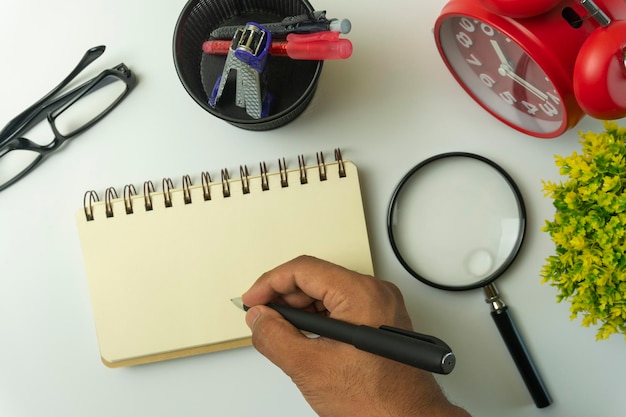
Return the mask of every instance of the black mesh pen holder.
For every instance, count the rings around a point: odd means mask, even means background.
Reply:
[[[268,130],[280,127],[292,121],[304,111],[312,99],[322,70],[323,61],[293,60],[287,57],[270,56],[262,75],[264,89],[274,97],[268,116],[253,118],[248,115],[245,108],[238,107],[235,102],[235,82],[228,81],[219,101],[214,107],[209,104],[209,98],[218,79],[222,74],[227,56],[204,54],[202,47],[204,41],[209,40],[211,32],[220,27],[238,25],[254,22],[259,24],[281,22],[285,17],[302,15],[314,11],[310,3],[306,0],[188,0],[177,21],[173,42],[173,50],[175,66],[180,80],[189,95],[204,109],[211,114],[239,128],[258,131]]]

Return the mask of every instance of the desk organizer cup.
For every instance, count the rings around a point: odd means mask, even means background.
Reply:
[[[202,47],[203,42],[209,39],[211,32],[222,26],[245,25],[250,21],[259,24],[282,21],[286,17],[305,14],[315,10],[307,0],[257,0],[253,2],[244,0],[189,0],[180,15],[176,25],[173,43],[174,61],[179,78],[189,95],[204,109],[211,114],[239,128],[257,131],[269,130],[283,126],[301,114],[312,100],[324,61],[295,60],[285,57],[269,57],[263,73],[265,88],[273,97],[272,106],[268,114],[255,119],[246,113],[246,109],[239,107],[235,104],[235,81],[231,82],[232,75],[225,86],[218,103],[213,108],[208,102],[218,79],[222,74],[226,61],[226,56],[204,54]]]

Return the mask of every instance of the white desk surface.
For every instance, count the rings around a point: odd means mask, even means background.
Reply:
[[[589,416],[624,416],[626,360],[624,339],[619,334],[604,342],[595,342],[595,330],[581,327],[579,321],[569,321],[569,303],[556,304],[554,288],[540,283],[539,271],[553,248],[549,236],[539,230],[553,212],[550,200],[543,197],[541,179],[559,179],[552,155],[567,155],[579,148],[577,130],[601,130],[601,123],[587,117],[577,128],[554,140],[539,140],[516,132],[491,117],[465,95],[447,71],[437,53],[431,29],[445,1],[396,0],[368,6],[357,0],[313,0],[316,9],[327,9],[330,16],[351,18],[354,55],[347,61],[326,63],[313,102],[300,118],[277,130],[253,133],[232,126],[206,113],[186,94],[175,72],[171,47],[175,23],[186,1],[100,0],[19,1],[3,0],[0,4],[0,49],[4,61],[0,67],[0,122],[5,123],[59,82],[89,47],[105,43],[107,51],[88,71],[89,75],[123,61],[136,72],[140,81],[134,93],[98,125],[74,140],[27,177],[0,194],[0,415],[9,417],[54,416],[314,416],[290,380],[251,347],[126,369],[106,369],[100,362],[74,217],[85,191],[151,180],[230,168],[235,173],[239,165],[267,161],[275,169],[277,158],[284,156],[292,167],[298,154],[309,155],[341,147],[345,157],[358,163],[377,276],[393,281],[403,290],[417,330],[442,337],[454,348],[459,362],[453,374],[437,378],[450,397],[478,417]],[[543,411],[535,408],[489,314],[481,292],[447,293],[431,289],[413,279],[395,259],[386,236],[385,217],[390,194],[403,174],[426,157],[451,150],[480,153],[502,165],[518,183],[526,201],[529,219],[527,235],[521,254],[499,284],[555,402]]]

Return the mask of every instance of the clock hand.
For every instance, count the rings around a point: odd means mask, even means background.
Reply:
[[[498,69],[498,73],[503,76],[507,76],[525,88],[529,91],[534,94],[540,99],[544,101],[548,101],[548,96],[540,90],[518,75],[514,72],[508,64],[502,64]]]
[[[501,63],[500,67],[498,69],[499,74],[502,76],[506,76],[510,78],[522,86],[542,100],[547,101],[548,97],[547,95],[524,79],[516,74],[512,69],[505,54],[497,41],[492,39],[490,42],[499,59]]]
[[[502,65],[509,66],[507,57],[506,57],[497,41],[492,39],[493,40],[490,40],[491,44],[495,51]]]

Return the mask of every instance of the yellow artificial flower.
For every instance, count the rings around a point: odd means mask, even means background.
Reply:
[[[555,164],[561,175],[568,177],[563,181],[542,181],[544,196],[552,199],[556,210],[553,220],[546,220],[541,230],[548,233],[555,244],[556,255],[548,256],[540,273],[543,283],[548,283],[557,289],[557,301],[570,300],[571,319],[582,317],[582,326],[600,325],[595,336],[597,340],[607,339],[611,334],[618,333],[626,334],[626,196],[622,176],[626,177],[626,127],[619,127],[617,122],[604,122],[605,132],[594,132],[580,133],[582,153],[574,152],[569,156],[555,155]]]
[[[603,179],[602,192],[606,193],[615,189],[620,189],[621,187],[621,178],[618,176],[608,177],[610,176],[604,176]]]

